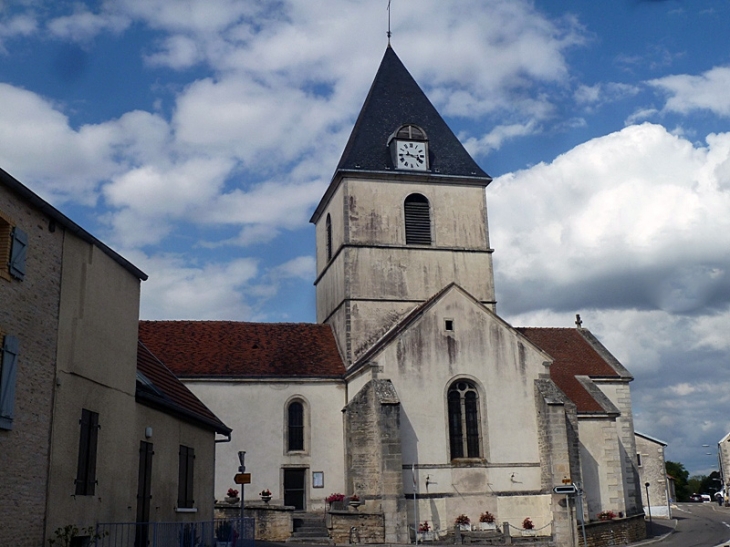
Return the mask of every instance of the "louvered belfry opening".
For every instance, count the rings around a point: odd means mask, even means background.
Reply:
[[[431,234],[430,207],[428,199],[424,196],[420,194],[411,194],[406,199],[404,205],[405,219],[406,245],[431,245]]]

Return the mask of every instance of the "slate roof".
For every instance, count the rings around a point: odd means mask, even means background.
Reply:
[[[226,435],[232,431],[190,391],[145,345],[139,340],[137,356],[137,380],[135,396],[138,402],[169,413],[201,426]]]
[[[140,321],[139,337],[152,352],[161,358],[174,374],[182,378],[206,377],[267,378],[342,378],[346,371],[331,328],[327,325],[300,323],[259,323],[224,321]]]
[[[612,378],[630,380],[632,376],[621,366],[616,367],[605,355],[609,353],[586,329],[570,328],[541,328],[519,327],[515,329],[552,357],[554,361],[550,368],[550,376],[557,386],[574,402],[579,413],[603,413],[607,410],[589,391],[579,377],[586,376],[593,378]],[[612,361],[618,362],[611,356]]]
[[[116,262],[137,278],[143,281],[148,279],[146,274],[112,249],[66,216],[5,171],[0,168],[0,182],[8,188],[37,208],[50,219],[83,241],[96,246]]]
[[[404,176],[423,176],[423,172],[395,171],[387,144],[390,136],[403,124],[414,124],[425,130],[429,144],[430,178],[458,177],[462,180],[469,179],[476,184],[487,186],[492,179],[472,158],[405,67],[389,44],[339,162],[330,186],[312,218],[315,223],[323,206],[330,197],[339,174],[350,172],[358,173],[371,172],[392,174],[396,172]]]

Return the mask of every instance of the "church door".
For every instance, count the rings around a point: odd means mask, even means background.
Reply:
[[[295,510],[305,510],[305,485],[306,469],[284,469],[284,505],[290,506],[294,506]]]

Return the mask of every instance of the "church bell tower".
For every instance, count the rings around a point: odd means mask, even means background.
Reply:
[[[348,367],[402,318],[453,282],[493,309],[495,304],[492,258],[489,242],[485,188],[492,180],[473,160],[433,106],[389,45],[329,186],[311,218],[316,227],[317,266],[316,289],[318,322],[332,325]]]

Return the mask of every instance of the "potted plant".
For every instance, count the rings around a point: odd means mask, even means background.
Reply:
[[[239,501],[238,494],[238,490],[231,488],[230,487],[227,491],[226,499],[225,501],[229,503],[236,503]]]
[[[488,511],[486,511],[480,515],[479,522],[480,530],[495,530],[496,528],[495,520],[495,516]]]
[[[216,545],[218,547],[229,547],[233,538],[233,529],[232,525],[229,521],[225,520],[220,522],[216,527],[215,533],[217,542]]]
[[[465,531],[470,531],[471,529],[470,521],[469,517],[464,514],[460,514],[462,515],[457,516],[455,520],[455,524],[458,529]]]
[[[537,533],[534,529],[534,525],[530,517],[526,517],[522,523],[522,529],[523,527],[522,534],[524,536],[533,536]]]
[[[434,541],[434,533],[431,528],[428,522],[424,521],[424,522],[419,524],[417,537],[419,541]]]
[[[616,513],[610,510],[606,510],[608,511],[603,511],[600,513],[598,515],[599,520],[612,520],[616,517]]]
[[[329,504],[332,509],[339,510],[344,510],[344,502],[345,498],[344,494],[338,493],[331,493],[325,500],[327,504]]]
[[[266,489],[263,489],[259,494],[263,502],[268,504],[271,499],[272,495],[270,490]]]

